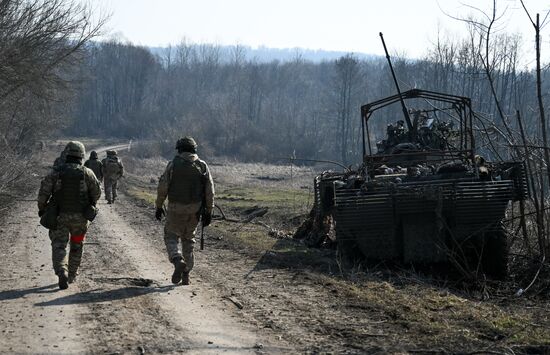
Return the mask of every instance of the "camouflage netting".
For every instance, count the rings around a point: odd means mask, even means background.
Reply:
[[[314,207],[310,212],[306,219],[294,233],[293,238],[298,240],[302,240],[304,244],[310,247],[335,248],[336,246],[336,238],[334,225],[334,221],[332,215],[326,215],[322,217],[318,216]]]

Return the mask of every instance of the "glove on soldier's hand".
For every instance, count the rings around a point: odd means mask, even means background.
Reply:
[[[163,220],[162,219],[162,216],[165,215],[165,212],[163,208],[157,208],[155,214],[155,218],[159,221]]]
[[[204,227],[206,227],[211,224],[212,218],[212,213],[210,212],[205,211],[202,216],[202,223]]]

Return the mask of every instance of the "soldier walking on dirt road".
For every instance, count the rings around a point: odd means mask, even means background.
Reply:
[[[105,198],[108,204],[110,204],[114,202],[117,196],[117,187],[118,181],[124,174],[124,168],[122,162],[117,155],[117,152],[114,150],[108,150],[106,158],[102,160],[102,174],[104,179],[105,193]]]
[[[84,164],[84,166],[92,170],[94,173],[97,179],[101,182],[103,178],[102,169],[102,165],[101,161],[98,160],[98,156],[96,151],[92,151],[89,158]]]
[[[189,274],[194,265],[194,255],[195,233],[196,228],[202,215],[203,226],[210,225],[214,204],[214,184],[207,164],[198,158],[196,141],[191,137],[185,137],[178,140],[176,146],[178,153],[173,160],[169,162],[159,181],[156,203],[156,218],[160,221],[165,213],[163,206],[165,199],[168,198],[168,208],[164,233],[164,238],[169,259],[174,265],[174,272],[172,276],[172,283],[177,284],[181,281],[185,285],[189,285]],[[181,239],[181,253],[178,245]]]
[[[59,289],[68,289],[68,284],[74,282],[81,262],[83,243],[89,222],[94,219],[97,212],[95,205],[101,194],[99,183],[93,171],[83,166],[82,161],[85,156],[85,149],[83,144],[77,141],[73,141],[68,143],[65,149],[66,157],[65,163],[53,170],[42,180],[38,198],[39,217],[42,217],[41,222],[44,226],[43,220],[48,220],[46,226],[50,229],[49,234],[51,240],[53,269],[58,277]],[[68,259],[66,247],[70,241],[70,249]]]
[[[66,157],[66,153],[65,150],[61,152],[60,156],[56,158],[53,164],[53,168],[56,169],[62,166],[65,162]]]

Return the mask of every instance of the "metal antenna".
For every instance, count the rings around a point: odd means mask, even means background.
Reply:
[[[409,130],[409,132],[413,132],[413,126],[407,109],[404,102],[394,70],[391,61],[385,42],[383,36],[382,32],[379,33],[384,48],[391,72],[397,91],[398,92],[402,108],[405,120]]]

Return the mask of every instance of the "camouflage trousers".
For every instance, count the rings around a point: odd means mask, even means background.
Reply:
[[[188,272],[192,270],[194,265],[194,255],[195,231],[198,224],[198,221],[196,213],[184,213],[172,209],[168,209],[165,228],[164,229],[164,239],[169,259],[172,263],[175,257],[182,257],[186,265],[186,269],[184,271]],[[179,243],[181,240],[181,253],[179,249]]]
[[[113,177],[114,178],[110,178],[106,177],[104,179],[105,199],[108,201],[113,201],[117,196],[117,189],[118,179]]]
[[[88,227],[88,222],[81,213],[61,213],[58,218],[58,226],[56,230],[50,230],[49,235],[52,247],[52,258],[53,268],[56,274],[64,270],[68,271],[70,275],[76,275],[81,262],[84,237]],[[67,244],[70,244],[69,250],[69,254],[67,257]]]

